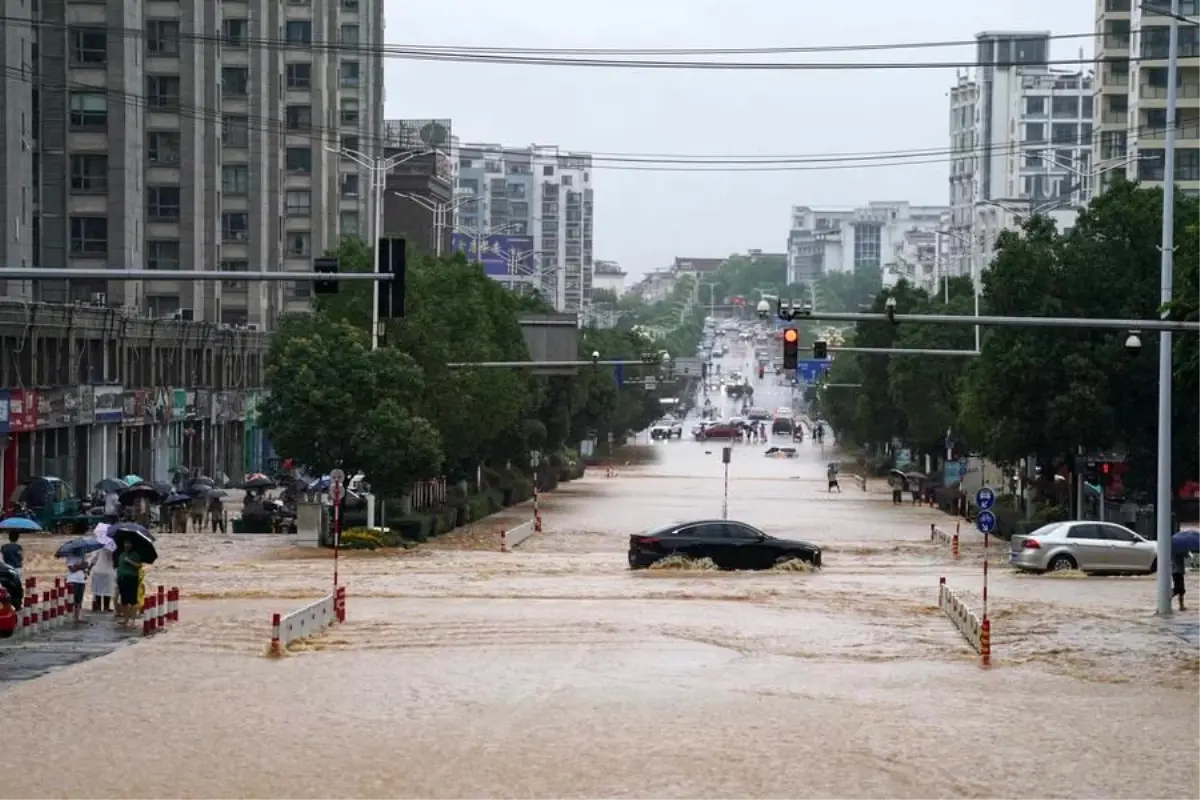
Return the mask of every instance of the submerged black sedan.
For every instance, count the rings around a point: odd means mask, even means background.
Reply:
[[[769,535],[746,523],[728,520],[701,520],[664,525],[630,537],[628,557],[630,569],[645,568],[662,559],[674,555],[697,559],[710,558],[719,569],[736,570],[751,570],[768,569],[786,561],[799,560],[820,568],[822,561],[821,547],[809,542],[781,539]]]

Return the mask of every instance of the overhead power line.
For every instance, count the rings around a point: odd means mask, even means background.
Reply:
[[[706,156],[682,154],[609,154],[562,149],[566,154],[591,156],[593,169],[625,171],[688,172],[743,172],[822,171],[923,165],[949,162],[952,156],[982,157],[993,152],[1011,152],[1015,154],[1076,146],[1076,142],[1022,143],[1017,146],[1000,144],[960,151],[943,148],[907,149],[816,154]],[[110,88],[75,82],[50,82],[13,67],[4,67],[2,74],[11,79],[35,83],[44,89],[74,92],[103,93],[113,102],[150,113],[159,112],[210,123],[219,123],[226,117],[244,118],[249,129],[270,132],[283,136],[305,137],[318,146],[340,146],[342,129],[315,125],[302,129],[290,129],[286,120],[274,117],[231,113],[227,110],[187,104],[168,107],[151,106],[145,96]],[[396,147],[385,138],[375,141],[370,137],[359,137],[359,150],[370,151],[374,146]],[[1162,130],[1147,126],[1141,130],[1147,134]]]
[[[220,34],[181,33],[178,37],[179,42],[210,43],[228,48],[271,49],[291,49],[312,52],[336,52],[403,60],[511,65],[625,69],[763,71],[818,71],[962,69],[978,66],[975,61],[847,62],[725,61],[623,59],[588,57],[589,51],[580,49],[574,57],[550,54],[532,55],[536,50],[522,51],[485,48],[462,48],[392,45],[370,45],[317,41],[295,42],[280,38],[233,38]],[[795,52],[822,53],[841,53],[923,49],[967,45],[965,40],[951,45],[944,42],[908,42],[895,44],[837,45],[820,48],[795,48]],[[66,30],[93,26],[29,20],[15,17],[0,17],[0,21],[15,27],[24,26],[40,30]],[[1041,62],[1050,66],[1080,66],[1110,62],[1136,62],[1139,58],[1104,58],[1095,60],[1074,58]],[[146,33],[139,28],[103,28],[111,35],[144,40]],[[760,51],[744,48],[731,50],[732,54],[769,54],[770,48]],[[1016,62],[994,62],[994,67],[1023,66]],[[1096,34],[1063,34],[1067,38],[1085,38]]]

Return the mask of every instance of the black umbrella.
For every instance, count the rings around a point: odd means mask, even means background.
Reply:
[[[140,483],[122,490],[118,496],[122,505],[131,505],[140,499],[146,499],[153,503],[158,502],[165,494],[153,485],[145,483]]]
[[[129,487],[125,482],[118,478],[105,478],[98,482],[94,488],[98,491],[105,494],[112,492],[118,493]]]
[[[276,486],[275,482],[264,476],[260,476],[245,482],[241,487],[245,489],[268,489],[275,488]]]
[[[159,491],[164,496],[168,495],[175,491],[175,488],[173,484],[167,481],[157,480],[149,481],[149,484]]]
[[[157,559],[158,555],[154,543],[154,537],[141,525],[126,522],[117,524],[109,528],[108,534],[117,545],[118,553],[124,549],[126,540],[132,542],[132,547],[139,560],[145,564],[153,564]]]
[[[161,505],[166,506],[171,506],[182,505],[190,503],[192,499],[189,495],[175,492],[170,494],[162,501]]]

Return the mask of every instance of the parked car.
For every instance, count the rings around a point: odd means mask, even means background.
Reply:
[[[736,425],[728,423],[718,423],[705,426],[695,434],[695,438],[699,441],[704,441],[710,439],[731,439],[738,438],[741,434],[740,428]]]
[[[1154,573],[1157,567],[1155,543],[1116,523],[1089,521],[1067,521],[1047,524],[1027,535],[1014,535],[1010,544],[1010,564],[1018,570],[1033,572],[1076,570],[1087,572],[1137,572]]]
[[[628,556],[628,562],[631,569],[645,568],[668,556],[677,555],[695,559],[710,558],[719,569],[734,570],[750,570],[767,569],[787,561],[800,560],[819,568],[823,564],[821,547],[808,542],[775,538],[746,523],[729,520],[700,520],[664,525],[630,537]]]

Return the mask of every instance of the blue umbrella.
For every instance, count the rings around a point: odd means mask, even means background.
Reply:
[[[72,540],[65,543],[59,547],[55,554],[56,558],[66,558],[76,556],[82,556],[104,548],[105,544],[92,537],[85,537]]]
[[[1181,553],[1200,553],[1200,531],[1194,530],[1182,530],[1173,535],[1172,540],[1172,550],[1173,554],[1177,555]]]
[[[28,532],[35,532],[43,530],[42,526],[36,521],[25,517],[16,516],[0,520],[0,530]]]

